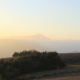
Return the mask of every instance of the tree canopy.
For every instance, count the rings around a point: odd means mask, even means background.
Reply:
[[[12,80],[12,79],[17,77],[17,76],[29,73],[41,71],[49,70],[53,70],[63,68],[66,66],[64,61],[62,61],[58,55],[58,53],[56,52],[40,52],[33,50],[35,51],[28,51],[16,52],[13,54],[13,58],[8,60],[3,60],[5,59],[0,60],[0,73],[3,77],[4,78],[7,80],[10,80],[8,79]]]

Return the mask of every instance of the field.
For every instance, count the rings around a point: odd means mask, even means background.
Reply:
[[[36,80],[80,80],[80,76],[71,76],[73,77],[68,76],[66,77],[62,77],[54,78],[50,78],[38,79],[33,79]]]
[[[77,65],[80,65],[80,53],[59,53],[60,58],[66,62],[68,64],[70,64],[75,65],[73,64]]]
[[[67,66],[65,67],[67,68],[57,70],[53,70],[49,71],[40,72],[29,74],[24,75],[19,78],[22,80],[24,77],[24,80],[28,79],[29,80],[80,80],[80,65],[69,65]]]

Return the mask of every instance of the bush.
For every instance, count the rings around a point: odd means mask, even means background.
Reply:
[[[29,73],[41,71],[50,70],[54,70],[60,68],[58,69],[63,68],[66,66],[64,61],[62,61],[58,55],[58,53],[56,52],[45,52],[31,51],[21,51],[23,52],[18,53],[20,52],[16,52],[12,55],[15,55],[13,57],[21,56],[16,59],[14,57],[13,60],[10,59],[6,61],[2,60],[0,60],[0,72],[4,79],[5,78],[7,80],[12,80],[12,79],[17,77],[17,76]]]

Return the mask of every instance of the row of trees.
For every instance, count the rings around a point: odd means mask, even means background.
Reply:
[[[5,78],[7,80],[13,80],[13,78],[15,78],[19,76],[20,75],[21,75],[34,72],[48,70],[56,70],[54,69],[64,68],[66,66],[64,61],[62,61],[58,55],[58,53],[54,52],[45,52],[31,51],[23,51],[19,53],[18,52],[15,52],[13,55],[14,58],[10,59],[11,60],[3,60],[5,59],[0,60],[0,73],[4,79]],[[16,56],[20,56],[21,57],[18,57]],[[15,57],[17,57],[16,60]],[[15,54],[17,53],[17,55]]]

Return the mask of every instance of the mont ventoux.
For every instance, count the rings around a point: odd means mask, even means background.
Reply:
[[[68,53],[76,51],[77,52],[79,52],[80,50],[80,41],[74,40],[76,41],[66,40],[52,40],[43,35],[39,34],[36,35],[28,36],[14,36],[3,39],[0,39],[0,58],[11,57],[14,52],[19,52],[25,50],[30,50],[34,49],[38,51],[42,51],[40,52],[45,51],[57,51],[59,53],[66,53],[70,52]]]

